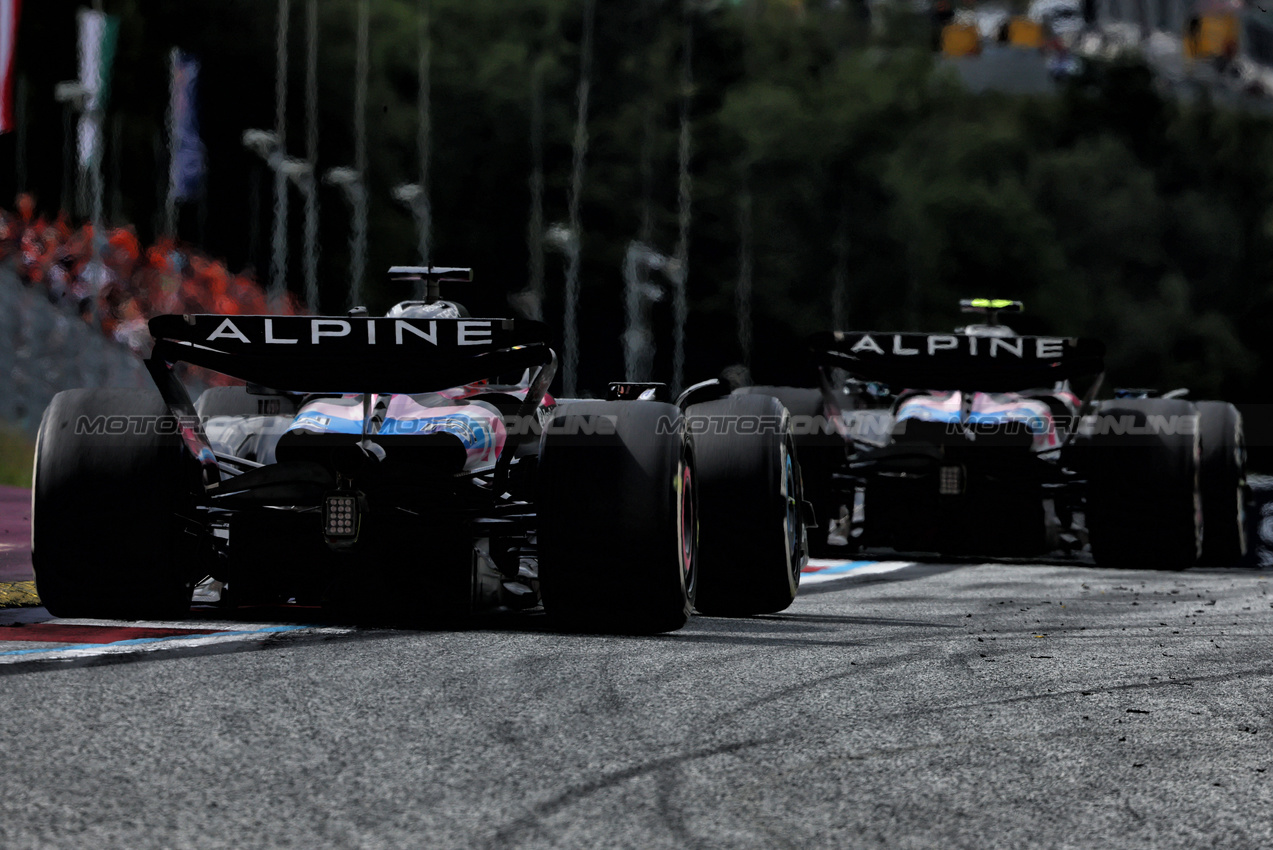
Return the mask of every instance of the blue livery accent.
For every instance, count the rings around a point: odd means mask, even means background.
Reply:
[[[288,430],[309,430],[324,433],[362,435],[362,421],[337,417],[333,417],[311,411],[304,411],[297,416]]]
[[[379,435],[420,435],[446,433],[456,436],[467,450],[482,450],[490,447],[492,438],[488,419],[455,413],[451,413],[435,417],[398,419],[394,418],[387,418],[379,430]]]

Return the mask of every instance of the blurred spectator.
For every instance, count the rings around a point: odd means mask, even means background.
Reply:
[[[108,229],[100,265],[93,262],[93,227],[89,224],[73,227],[62,212],[52,223],[36,215],[34,198],[26,193],[18,196],[14,214],[0,209],[0,262],[11,259],[24,285],[43,288],[51,302],[79,315],[86,323],[96,323],[102,333],[145,357],[152,344],[146,325],[150,317],[163,313],[274,314],[295,315],[306,312],[289,292],[274,309],[250,273],[234,275],[221,263],[166,238],[145,249],[131,227]],[[224,383],[223,376],[207,376],[209,383]]]

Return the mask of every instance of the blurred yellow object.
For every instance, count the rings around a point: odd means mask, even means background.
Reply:
[[[1017,16],[1011,19],[1008,26],[1008,43],[1015,47],[1038,49],[1044,45],[1044,33],[1042,24],[1024,17]]]
[[[942,54],[949,57],[958,57],[976,55],[980,52],[979,35],[976,25],[951,23],[944,26],[941,35]]]
[[[1236,55],[1239,42],[1239,18],[1233,14],[1221,14],[1217,15],[1203,15],[1198,19],[1196,29],[1186,29],[1183,46],[1186,57],[1194,59]]]

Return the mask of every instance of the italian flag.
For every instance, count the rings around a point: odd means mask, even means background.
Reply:
[[[86,167],[90,166],[97,149],[100,123],[109,99],[111,73],[115,52],[120,19],[93,10],[81,9],[78,14],[79,32],[80,81],[90,97],[80,123],[80,163]]]

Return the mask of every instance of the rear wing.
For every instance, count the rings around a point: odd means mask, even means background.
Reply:
[[[167,363],[186,362],[281,391],[416,393],[440,390],[495,376],[546,365],[552,359],[547,326],[523,319],[440,319],[234,315],[161,315],[150,320],[149,329],[156,342],[150,359]]]
[[[471,282],[473,278],[472,268],[456,267],[412,266],[391,266],[388,273],[391,280],[419,280],[453,282]]]
[[[881,382],[896,387],[997,392],[1018,391],[1051,386],[1058,381],[1101,374],[1104,370],[1104,343],[1093,339],[1033,336],[980,336],[948,334],[856,332],[824,332],[813,335],[808,340],[819,366],[840,368],[859,378]]]
[[[172,370],[178,361],[200,366],[279,391],[362,394],[365,418],[372,393],[423,393],[455,387],[493,376],[537,368],[521,412],[528,413],[541,401],[556,370],[556,356],[548,344],[548,328],[540,322],[518,319],[438,319],[232,315],[158,315],[148,325],[156,344],[145,364],[177,424],[183,444],[201,466],[204,486],[211,493],[221,480],[216,453],[210,445],[186,388]],[[507,451],[500,457],[497,479],[506,474],[513,452]]]

